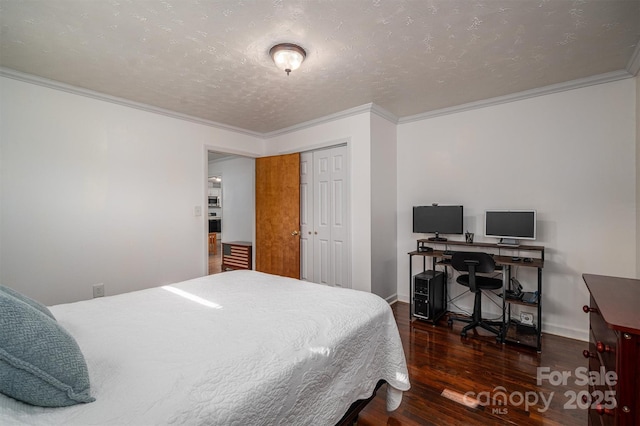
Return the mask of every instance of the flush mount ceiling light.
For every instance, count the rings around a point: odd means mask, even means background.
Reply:
[[[270,50],[270,55],[277,66],[285,71],[288,76],[291,71],[295,70],[299,67],[306,57],[306,53],[304,49],[297,45],[288,43],[274,45]]]

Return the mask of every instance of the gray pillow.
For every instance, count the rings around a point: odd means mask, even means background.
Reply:
[[[4,292],[0,292],[0,393],[32,405],[48,407],[59,407],[94,401],[90,394],[90,386],[87,366],[79,347],[73,337],[54,320],[30,305]]]
[[[53,319],[55,318],[48,308],[44,305],[39,302],[28,297],[6,286],[0,285],[0,291],[10,295],[26,303],[47,315]]]

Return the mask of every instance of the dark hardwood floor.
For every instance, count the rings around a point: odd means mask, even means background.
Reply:
[[[392,413],[386,412],[386,385],[381,388],[375,398],[361,413],[358,422],[358,426],[381,425],[488,425],[493,424],[532,425],[587,425],[587,413],[586,409],[574,408],[577,404],[571,396],[588,389],[576,383],[576,368],[587,366],[581,351],[588,347],[588,343],[552,335],[543,335],[542,352],[509,344],[499,344],[491,336],[477,336],[470,332],[468,338],[462,338],[459,334],[463,324],[454,323],[453,328],[449,328],[445,318],[436,326],[420,321],[409,322],[409,304],[398,302],[393,307],[404,348],[410,375],[411,389],[405,393],[400,407]],[[548,367],[550,372],[571,372],[565,385],[551,385],[548,379],[537,385],[537,367]],[[442,395],[444,390],[446,394],[463,395],[471,391],[481,404],[476,408],[470,408]],[[499,405],[501,390],[506,397],[506,405]],[[550,402],[547,411],[541,397]],[[527,410],[523,398],[527,398],[531,402]]]

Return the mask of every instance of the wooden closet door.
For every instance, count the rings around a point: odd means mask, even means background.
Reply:
[[[263,272],[300,279],[300,153],[284,155],[260,158],[256,159],[256,242],[256,270]]]

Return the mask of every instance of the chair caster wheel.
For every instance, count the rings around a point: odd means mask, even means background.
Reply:
[[[453,321],[452,319],[448,319],[447,322],[448,326],[451,327],[453,326]]]
[[[467,337],[467,333],[466,332],[462,332],[460,333],[461,337]]]

